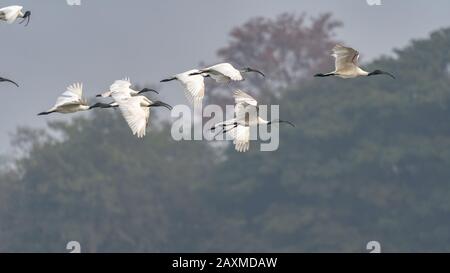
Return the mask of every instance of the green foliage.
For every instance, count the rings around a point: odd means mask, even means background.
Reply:
[[[347,80],[329,78],[307,80],[289,89],[281,100],[282,117],[296,122],[297,128],[282,127],[280,150],[271,153],[259,152],[256,146],[247,154],[236,153],[231,147],[225,151],[225,161],[207,142],[176,142],[170,139],[170,127],[167,123],[155,129],[143,140],[136,140],[116,111],[105,111],[67,123],[50,123],[50,133],[23,129],[18,132],[17,143],[26,153],[16,162],[16,167],[0,175],[0,251],[37,251],[63,252],[67,241],[78,240],[87,252],[144,251],[159,252],[188,251],[341,251],[362,252],[368,241],[379,240],[385,251],[450,251],[450,182],[450,81],[450,29],[443,29],[432,34],[429,39],[412,42],[406,49],[396,50],[397,58],[383,57],[367,65],[368,69],[380,68],[395,74],[398,80],[376,77]]]
[[[196,238],[197,229],[208,217],[204,217],[204,208],[198,204],[194,189],[205,183],[210,170],[206,168],[201,172],[194,171],[211,163],[212,151],[201,143],[179,143],[171,140],[167,124],[161,129],[154,128],[146,139],[138,140],[131,136],[121,116],[112,112],[104,112],[87,119],[83,118],[74,120],[70,123],[51,123],[50,128],[56,136],[48,139],[37,145],[33,134],[21,133],[21,137],[29,143],[33,143],[29,155],[16,162],[22,176],[14,183],[19,183],[24,187],[6,206],[9,211],[15,213],[17,220],[24,225],[18,229],[13,225],[5,227],[11,234],[7,237],[15,242],[9,251],[64,251],[65,243],[71,240],[78,240],[86,251],[144,251],[149,250],[170,251],[171,240],[178,240],[179,249],[186,248],[184,240]],[[1,183],[9,186],[8,180]]]

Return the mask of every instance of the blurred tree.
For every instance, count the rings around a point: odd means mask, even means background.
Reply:
[[[450,78],[447,68],[450,63],[450,29],[444,29],[433,33],[429,39],[414,41],[406,49],[396,50],[398,58],[382,58],[373,62],[369,67],[382,67],[398,76],[398,80],[365,78],[352,80],[329,79],[305,81],[288,91],[280,102],[288,118],[297,124],[295,130],[283,129],[280,149],[276,152],[267,154],[256,151],[241,156],[230,149],[227,162],[220,166],[218,180],[211,191],[221,191],[221,198],[212,195],[216,204],[225,212],[235,211],[228,217],[245,220],[262,245],[280,251],[363,251],[365,242],[375,239],[383,243],[385,251],[450,251],[450,237],[447,231],[450,227],[450,220],[442,215],[450,214],[450,167],[450,93],[448,89]],[[230,198],[234,200],[233,206],[228,205]]]
[[[12,251],[38,251],[63,252],[67,242],[73,240],[80,241],[85,252],[110,251],[170,251],[170,240],[176,240],[179,251],[191,246],[185,242],[203,234],[197,231],[210,217],[205,216],[205,206],[201,206],[193,191],[207,181],[215,158],[206,145],[196,142],[176,142],[170,139],[170,131],[167,124],[160,129],[155,129],[142,141],[132,136],[121,116],[112,110],[95,113],[91,119],[75,118],[71,123],[59,122],[50,123],[51,134],[56,137],[39,138],[30,130],[20,130],[16,137],[23,147],[28,147],[28,154],[17,162],[18,175],[5,174],[6,181],[1,178],[2,184],[9,196],[2,212],[2,224],[10,224],[4,229],[10,244],[0,244],[0,249]],[[8,189],[18,183],[22,189],[15,191]]]

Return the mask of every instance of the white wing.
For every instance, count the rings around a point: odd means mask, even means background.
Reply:
[[[192,70],[176,75],[176,77],[182,84],[185,89],[185,94],[188,100],[193,104],[197,104],[201,103],[204,97],[205,91],[204,77],[202,75],[198,75],[190,76],[189,75],[193,73],[199,72],[199,70]]]
[[[239,125],[229,133],[234,137],[234,139],[233,143],[235,146],[236,151],[241,152],[246,152],[249,150],[250,144],[250,127]]]
[[[131,91],[133,91],[129,88],[131,87],[131,82],[130,78],[123,78],[125,79],[115,81],[110,87],[110,90],[104,92],[99,95],[103,98],[112,97],[114,92],[115,93],[117,98],[117,95],[121,97],[117,99],[123,99],[127,97],[129,97],[124,93],[127,92],[127,89],[131,96]],[[123,94],[116,94],[118,93],[122,93],[123,91]]]
[[[235,81],[242,81],[243,79],[241,72],[228,63],[222,63],[210,67],[203,70],[201,71],[204,71],[211,75],[211,77],[217,80],[220,80],[220,77],[217,77],[216,73],[220,74],[229,78],[230,80]]]
[[[146,130],[148,123],[150,115],[150,110],[148,107],[144,107],[140,104],[144,101],[142,96],[137,97],[132,97],[119,101],[118,100],[119,108],[122,114],[129,126],[132,131],[133,135],[135,135],[139,138],[143,138],[146,134]]]
[[[124,89],[130,88],[132,84],[129,78],[125,78],[125,79],[115,81],[110,87],[110,91],[114,92],[117,91],[121,92]]]
[[[19,16],[20,15],[23,8],[22,6],[11,6],[7,7],[0,9],[0,19],[5,21],[10,24],[14,23],[15,21]]]
[[[226,132],[233,140],[233,144],[235,145],[235,149],[240,152],[245,152],[249,150],[250,134],[250,127],[242,125],[237,125],[236,128],[234,124],[238,121],[236,119],[232,119],[217,124],[214,126],[218,129]]]
[[[131,98],[131,91],[130,86],[131,88],[131,82],[128,77],[124,79],[115,81],[110,87],[109,95],[108,94],[108,92],[103,93],[102,95],[111,96],[116,102]]]
[[[345,47],[339,44],[334,47],[332,51],[332,55],[335,59],[335,65],[336,71],[339,71],[353,68],[356,66],[358,66],[359,52],[349,47]]]
[[[236,103],[235,108],[235,116],[238,123],[242,125],[243,124],[248,126],[252,126],[258,124],[258,116],[257,101],[252,97],[246,93],[240,90],[236,90],[234,93],[235,103]]]
[[[234,93],[235,104],[246,104],[257,107],[258,103],[254,98],[243,91],[241,90],[236,90]]]
[[[83,87],[82,83],[76,83],[74,84],[69,86],[65,92],[59,97],[58,98],[56,102],[55,107],[59,107],[69,105],[77,105],[82,104],[85,102],[82,98],[82,91]]]
[[[112,92],[111,91],[107,91],[99,95],[103,98],[106,98],[111,96],[112,94]]]
[[[66,88],[68,92],[71,92],[76,95],[80,98],[82,98],[83,92],[83,84],[81,83],[75,83]]]

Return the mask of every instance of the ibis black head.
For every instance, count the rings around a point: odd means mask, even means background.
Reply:
[[[380,70],[376,70],[374,71],[369,73],[368,76],[381,75],[385,75],[389,76],[394,79],[396,79],[395,76],[388,72],[387,72]]]
[[[196,72],[190,73],[189,76],[192,76],[201,75],[205,77],[208,75],[207,72],[202,71],[198,71]]]
[[[160,82],[169,82],[177,79],[174,77],[171,78],[169,78],[161,80]]]
[[[20,86],[15,82],[11,80],[4,78],[0,77],[0,82],[8,82],[13,84],[18,87]]]
[[[335,76],[335,74],[333,73],[329,73],[325,74],[321,73],[317,73],[319,74],[315,74],[314,77],[324,77]]]
[[[148,92],[153,92],[157,94],[159,94],[159,92],[153,89],[145,88],[143,89],[137,93],[140,94]]]
[[[166,103],[160,101],[156,101],[152,103],[149,107],[164,107],[170,110],[172,110],[172,106]]]
[[[45,112],[42,112],[37,115],[39,116],[50,115],[51,114],[55,112],[56,111],[49,111]]]
[[[23,16],[22,18],[24,19],[18,24],[21,24],[26,21],[28,22],[24,25],[27,26],[28,26],[29,23],[31,18],[31,11],[26,11]]]
[[[242,72],[246,73],[251,72],[257,73],[261,75],[263,77],[265,77],[265,74],[258,70],[248,67],[246,68],[244,68]]]
[[[106,108],[110,108],[114,107],[114,106],[110,104],[101,103],[97,103],[89,107],[89,110],[96,108],[100,108],[104,109]]]

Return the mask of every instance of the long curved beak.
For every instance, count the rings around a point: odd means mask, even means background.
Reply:
[[[254,72],[259,74],[263,77],[265,77],[265,74],[262,72],[258,70],[254,69],[249,69],[250,72]]]
[[[11,80],[4,78],[0,78],[0,82],[8,82],[13,84],[18,87],[20,86],[15,82]]]
[[[143,89],[137,93],[140,94],[148,92],[153,92],[157,94],[159,94],[159,92],[153,89],[145,88]]]
[[[31,12],[29,11],[27,11],[24,16],[23,19],[19,24],[21,24],[27,20],[27,24],[26,22],[25,26],[28,26],[29,23],[31,18]]]
[[[269,124],[280,123],[278,124],[285,123],[293,127],[295,127],[295,126],[292,122],[283,120],[276,120],[269,122]]]
[[[386,75],[394,79],[395,79],[397,78],[393,75],[391,73],[380,70],[376,70],[368,74],[368,76],[382,75]]]
[[[100,106],[100,105],[98,102],[97,104],[91,105],[88,110],[94,109],[95,108],[99,108]]]
[[[166,103],[160,101],[156,101],[151,105],[149,106],[152,107],[164,107],[170,110],[174,109],[172,107],[172,106]]]
[[[288,121],[280,120],[279,123],[282,124],[280,123],[285,123],[293,127],[295,127],[295,126],[292,122]]]
[[[390,76],[391,78],[396,79],[396,77],[392,74],[388,72],[382,71],[381,74]]]

